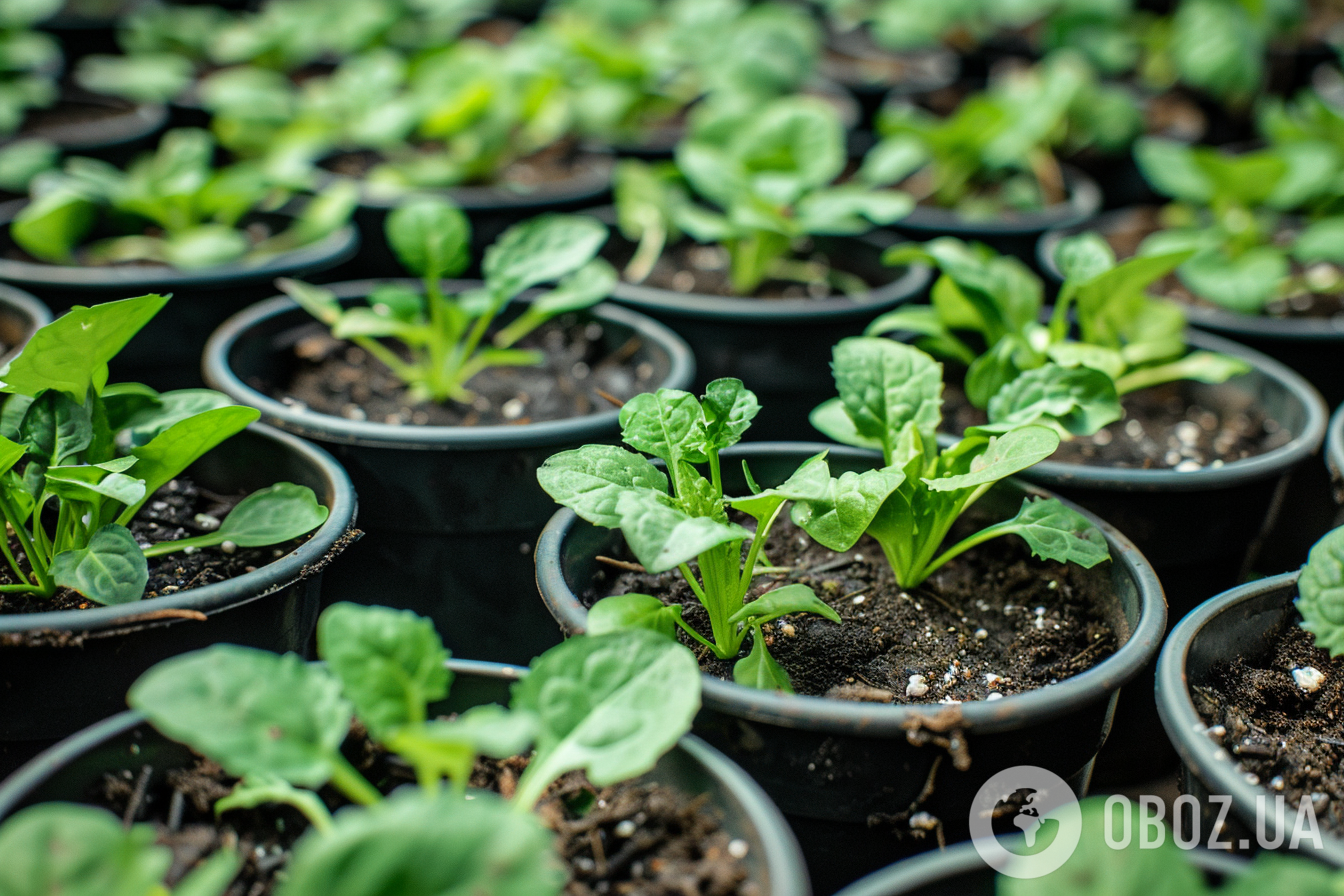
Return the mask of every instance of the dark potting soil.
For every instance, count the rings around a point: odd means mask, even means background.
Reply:
[[[546,359],[541,366],[490,368],[475,375],[466,384],[477,396],[472,404],[409,403],[404,385],[385,365],[359,347],[334,338],[317,323],[294,343],[295,358],[288,380],[274,383],[254,381],[250,384],[280,401],[334,416],[394,424],[461,426],[520,424],[577,417],[614,408],[607,395],[621,402],[656,386],[654,366],[648,362],[630,363],[642,344],[636,335],[609,354],[604,348],[602,323],[562,314],[519,341],[518,347],[543,351]]]
[[[581,772],[569,773],[553,784],[535,810],[545,825],[556,833],[556,851],[570,871],[565,896],[686,896],[763,896],[757,884],[747,880],[745,842],[734,840],[701,796],[693,796],[659,785],[631,782],[600,788],[589,783]],[[89,797],[130,822],[148,821],[158,829],[158,842],[172,849],[175,857],[165,882],[174,886],[197,862],[228,844],[246,858],[243,868],[224,896],[265,896],[271,892],[308,823],[292,808],[273,805],[227,812],[216,822],[213,806],[237,781],[212,762],[200,758],[193,767],[168,770],[161,785],[148,787],[148,767],[105,775],[99,792]],[[529,759],[519,756],[506,761],[478,760],[470,785],[510,795]],[[364,759],[356,764],[388,790],[414,781],[409,769],[389,764],[364,738],[351,734]],[[346,801],[329,787],[319,793],[332,810]]]
[[[130,529],[141,546],[200,535],[218,528],[218,523],[246,494],[222,495],[213,493],[183,475],[159,488],[132,522]],[[149,560],[149,579],[143,598],[156,597],[229,579],[254,570],[290,552],[306,539],[307,535],[280,545],[254,548],[236,548],[231,554],[218,546],[167,555]],[[98,606],[75,592],[63,589],[50,599],[21,594],[0,593],[0,615],[90,608]],[[0,584],[12,584],[14,580],[7,564],[0,564]],[[10,546],[16,557],[22,552],[17,540],[11,537]]]
[[[1207,735],[1221,743],[1254,783],[1268,788],[1271,793],[1284,795],[1287,811],[1295,813],[1303,798],[1311,799],[1321,828],[1338,836],[1344,835],[1344,714],[1344,660],[1332,660],[1327,651],[1313,647],[1313,636],[1299,628],[1299,614],[1291,613],[1258,651],[1245,652],[1212,668],[1212,685],[1191,689],[1196,708],[1209,727]],[[1311,668],[1324,676],[1315,690],[1306,690],[1295,681],[1293,671],[1308,675]]]
[[[683,293],[742,298],[732,287],[729,277],[729,259],[726,251],[717,245],[702,245],[687,240],[666,248],[640,285]],[[831,259],[823,252],[804,250],[794,256],[795,260],[814,267],[816,276],[806,282],[775,279],[765,280],[749,298],[774,299],[821,299],[846,294],[828,278],[832,269]],[[635,246],[624,240],[612,239],[603,255],[623,272],[634,254]],[[874,284],[857,275],[846,273],[870,289]]]
[[[1092,435],[1066,440],[1048,460],[1064,463],[1125,468],[1195,470],[1208,466],[1219,467],[1234,461],[1266,453],[1290,441],[1293,434],[1248,399],[1243,405],[1204,406],[1187,401],[1179,384],[1170,383],[1133,392],[1121,398],[1125,415]],[[985,412],[969,404],[960,385],[947,383],[944,389],[944,428],[957,434],[987,421]]]
[[[1344,266],[1323,262],[1306,265],[1290,260],[1291,276],[1294,282],[1315,281],[1326,285],[1326,292],[1315,292],[1305,288],[1297,288],[1290,294],[1276,299],[1265,306],[1264,316],[1279,318],[1313,318],[1322,319],[1344,316]],[[1160,208],[1149,206],[1129,210],[1102,234],[1120,259],[1126,259],[1136,254],[1143,239],[1162,228]],[[1186,305],[1220,310],[1226,313],[1238,313],[1195,295],[1173,273],[1151,287],[1153,292]],[[1296,237],[1298,231],[1286,226],[1274,238],[1286,246]]]
[[[20,136],[26,138],[59,140],[68,135],[67,131],[123,117],[134,112],[135,107],[128,102],[110,97],[99,97],[96,102],[70,98],[60,99],[50,107],[29,109],[25,114]]]
[[[1046,686],[1084,671],[1112,654],[1119,644],[1116,631],[1102,608],[1111,589],[1106,563],[1092,569],[1033,559],[1024,543],[1016,537],[997,538],[976,547],[940,568],[920,586],[903,591],[896,583],[880,547],[866,535],[851,551],[839,554],[816,544],[787,519],[776,520],[764,551],[772,565],[796,569],[794,573],[758,576],[748,597],[797,581],[808,585],[843,618],[840,626],[811,614],[793,614],[763,627],[771,654],[787,670],[797,693],[864,701],[909,704],[948,703],[992,699]],[[587,606],[608,594],[647,593],[683,607],[683,619],[707,637],[711,634],[707,615],[678,572],[650,574],[611,566],[601,569],[580,597]],[[733,662],[720,660],[682,634],[683,642],[697,651],[703,671],[731,681]],[[974,530],[958,525],[951,538],[963,537]]]
[[[578,180],[595,172],[598,163],[593,156],[580,153],[577,145],[571,141],[560,141],[529,155],[510,163],[491,181],[470,183],[479,186],[497,186],[502,189],[525,193],[547,186],[556,186],[572,180]],[[320,165],[334,173],[360,180],[364,179],[370,171],[388,159],[377,151],[363,150],[336,154],[323,161]],[[442,151],[442,143],[427,142],[417,146],[418,150],[429,153]]]

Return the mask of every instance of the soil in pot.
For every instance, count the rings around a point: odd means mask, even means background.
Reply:
[[[298,403],[326,415],[393,424],[467,426],[529,423],[578,417],[604,410],[657,385],[653,364],[629,362],[641,346],[637,336],[610,353],[604,349],[602,323],[564,314],[519,341],[519,347],[543,351],[546,360],[541,366],[492,368],[476,374],[466,385],[478,396],[473,404],[410,403],[404,386],[383,363],[356,346],[333,337],[317,322],[295,334],[289,379],[275,382],[254,382],[249,384],[287,403]]]
[[[818,277],[807,282],[773,279],[767,279],[748,297],[734,291],[729,278],[729,257],[727,251],[717,244],[704,245],[686,240],[666,248],[640,285],[680,293],[719,296],[735,298],[784,299],[821,299],[846,295],[826,278],[832,270],[843,272],[845,277],[855,281],[854,285],[868,289],[876,285],[860,275],[847,270],[841,258],[834,266],[829,255],[806,244],[792,256],[792,260],[815,266]],[[626,240],[613,237],[604,255],[623,273],[638,247]]]
[[[1246,772],[1275,795],[1282,794],[1288,807],[1296,807],[1303,798],[1312,799],[1323,830],[1336,836],[1344,835],[1344,772],[1339,765],[1344,756],[1344,659],[1333,661],[1327,651],[1314,647],[1314,637],[1299,627],[1300,615],[1291,611],[1267,637],[1260,648],[1214,665],[1208,685],[1191,687],[1192,700],[1210,731]],[[1313,691],[1295,681],[1294,671],[1308,685],[1314,684],[1309,668],[1323,676]]]
[[[594,787],[581,772],[572,772],[554,783],[536,809],[546,825],[557,833],[556,849],[570,873],[565,896],[593,896],[610,893],[637,893],[641,896],[762,896],[758,885],[749,881],[741,847],[721,825],[716,813],[706,810],[703,797],[693,797],[661,784],[633,781],[606,787]],[[166,881],[173,885],[195,862],[231,841],[247,861],[226,896],[264,896],[271,892],[307,822],[294,810],[277,806],[230,812],[217,823],[213,803],[228,793],[237,781],[213,763],[201,758],[194,766],[169,770],[158,787],[146,787],[147,767],[104,776],[101,787],[89,799],[128,820],[153,822],[159,832],[158,841],[174,850],[174,862]],[[470,785],[509,795],[528,759],[520,756],[505,761],[478,760]],[[415,782],[410,771],[392,766],[363,738],[353,733],[346,747],[362,754],[361,772],[377,772],[386,789]],[[333,809],[345,802],[334,790],[325,787],[320,794]]]
[[[496,186],[502,190],[524,194],[548,185],[560,185],[568,181],[597,173],[598,168],[593,156],[582,153],[575,141],[560,141],[507,165],[488,186]],[[336,154],[322,163],[324,167],[336,174],[362,180],[378,165],[386,161],[385,156],[376,151],[366,150]],[[430,154],[442,150],[441,143],[427,142],[416,148]]]
[[[131,523],[130,528],[140,545],[152,544],[200,535],[218,528],[219,523],[247,494],[222,495],[214,493],[185,476],[179,476],[160,488]],[[310,536],[306,536],[269,547],[223,549],[217,546],[151,558],[144,599],[153,598],[229,579],[252,571],[291,551]],[[23,594],[0,593],[0,615],[67,610],[88,609],[99,605],[68,589],[61,589],[51,599]],[[33,631],[0,636],[0,645],[11,647],[29,643],[50,643],[51,632]],[[0,568],[0,585],[13,583],[13,573],[6,565]],[[17,556],[23,550],[16,537],[10,537],[10,551]]]
[[[1014,538],[995,539],[960,555],[916,588],[900,589],[878,545],[866,535],[850,552],[836,553],[815,544],[789,521],[778,520],[764,550],[773,565],[800,569],[796,574],[757,577],[751,596],[793,581],[807,584],[843,618],[842,626],[806,613],[786,617],[765,627],[771,654],[789,673],[797,693],[876,702],[931,703],[993,699],[1045,686],[1083,671],[1113,654],[1119,640],[1101,608],[1112,586],[1104,565],[1088,571],[1075,565],[1033,560],[1024,543]],[[683,606],[683,618],[702,633],[709,634],[707,615],[678,572],[650,575],[609,565],[580,596],[588,606],[607,594],[648,593]],[[731,680],[732,664],[698,648],[703,671]],[[964,521],[954,528],[951,542],[970,533],[972,523]]]

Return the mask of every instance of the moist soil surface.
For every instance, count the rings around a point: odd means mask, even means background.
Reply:
[[[785,584],[804,582],[842,617],[842,625],[811,614],[792,614],[762,627],[772,656],[786,669],[797,693],[863,701],[917,704],[993,699],[1041,687],[1080,673],[1114,653],[1119,639],[1104,608],[1112,590],[1106,563],[1092,569],[1033,559],[1022,540],[1012,536],[990,540],[944,565],[919,587],[900,589],[878,545],[866,535],[851,551],[840,554],[816,544],[786,519],[776,520],[764,550],[770,564],[802,570],[796,573],[758,576],[748,598]],[[579,598],[588,606],[606,594],[647,593],[683,607],[683,619],[707,637],[711,634],[707,615],[678,572],[651,574],[606,567]],[[682,641],[696,651],[703,671],[731,681],[733,662],[719,659],[681,633]],[[958,524],[951,538],[963,537],[987,524],[982,518],[974,530]]]
[[[1326,319],[1344,315],[1344,267],[1324,262],[1305,266],[1290,259],[1290,272],[1294,283],[1315,279],[1336,285],[1325,292],[1316,292],[1298,286],[1288,295],[1276,299],[1265,306],[1264,316],[1276,318],[1308,318]],[[1162,228],[1159,208],[1151,205],[1128,210],[1101,234],[1122,261],[1135,255],[1143,239]],[[1217,310],[1231,314],[1238,313],[1196,295],[1187,288],[1174,273],[1153,285],[1151,292],[1190,306]],[[1276,243],[1290,245],[1298,232],[1291,227],[1284,227],[1275,237]]]
[[[246,494],[219,495],[183,476],[179,476],[159,489],[132,521],[131,532],[142,546],[204,534],[218,528],[218,523]],[[254,548],[236,548],[231,553],[218,546],[176,553],[149,560],[149,578],[144,595],[145,600],[226,580],[252,571],[290,552],[306,539],[307,535],[280,545]],[[100,606],[65,588],[49,599],[20,594],[0,593],[0,615],[91,608]],[[0,564],[0,584],[13,584],[15,580],[7,564]],[[22,550],[16,538],[10,538],[10,548],[17,558]]]
[[[647,276],[639,285],[681,293],[742,298],[781,299],[824,299],[846,294],[827,279],[833,265],[826,253],[802,251],[794,256],[794,260],[815,266],[818,276],[806,282],[767,278],[750,296],[743,296],[733,290],[729,277],[729,260],[727,252],[718,245],[704,245],[684,241],[666,248]],[[603,255],[623,273],[635,251],[635,246],[624,240],[612,239]],[[855,274],[846,273],[868,288],[877,285]]]
[[[579,772],[571,772],[552,785],[535,810],[545,825],[557,833],[556,848],[569,872],[565,896],[686,896],[765,896],[756,883],[747,880],[745,842],[734,840],[701,796],[693,796],[659,785],[635,782],[596,788]],[[264,896],[272,892],[296,842],[308,827],[305,820],[291,808],[275,806],[225,812],[217,826],[212,806],[237,781],[212,762],[200,758],[193,767],[169,770],[160,785],[148,786],[147,767],[105,775],[99,792],[89,798],[129,821],[152,823],[158,830],[158,842],[173,849],[174,861],[165,881],[172,887],[200,860],[228,844],[245,856],[244,868],[224,896]],[[362,757],[354,763],[386,792],[415,780],[409,768],[394,764],[356,731],[345,744],[348,753]],[[510,795],[528,760],[524,756],[502,761],[478,760],[470,785]],[[331,809],[346,801],[329,787],[319,793]]]
[[[1057,462],[1123,468],[1195,470],[1208,466],[1217,468],[1234,461],[1263,454],[1290,441],[1293,435],[1256,405],[1208,407],[1187,400],[1180,384],[1170,383],[1133,392],[1121,398],[1125,415],[1092,435],[1063,441],[1049,460]],[[949,382],[944,389],[944,429],[960,434],[970,427],[988,422],[984,411],[970,405],[961,386]]]
[[[473,403],[412,403],[403,384],[386,365],[359,347],[334,338],[319,324],[304,329],[293,345],[294,358],[288,378],[282,382],[251,381],[250,385],[285,403],[352,420],[367,420],[392,424],[451,426],[506,425],[574,418],[607,410],[615,406],[606,394],[621,402],[657,386],[652,363],[631,361],[643,344],[637,335],[608,353],[603,342],[603,323],[573,315],[561,315],[520,340],[517,347],[542,351],[546,358],[541,366],[491,368],[474,375],[466,386],[477,395]]]
[[[1311,799],[1322,830],[1344,837],[1344,772],[1339,765],[1344,758],[1344,661],[1331,659],[1327,651],[1313,647],[1313,636],[1299,628],[1299,616],[1292,612],[1257,652],[1245,652],[1213,668],[1210,686],[1192,688],[1195,707],[1210,727],[1207,735],[1221,743],[1255,783],[1268,787],[1272,794],[1283,794],[1288,812],[1295,812],[1302,798]],[[1325,677],[1316,690],[1308,692],[1296,683],[1292,671],[1313,668]]]
[[[506,165],[492,181],[464,183],[460,186],[495,186],[515,192],[530,192],[546,186],[559,186],[594,173],[606,161],[578,151],[577,145],[569,141],[561,141]],[[377,166],[388,160],[384,155],[376,151],[364,150],[336,154],[322,162],[322,166],[336,174],[362,180]],[[442,151],[442,144],[426,142],[415,147],[419,152],[434,153]]]

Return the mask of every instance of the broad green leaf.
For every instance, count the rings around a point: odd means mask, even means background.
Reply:
[[[597,635],[633,628],[648,629],[670,638],[675,638],[677,626],[676,621],[681,617],[682,609],[680,605],[667,605],[657,598],[646,594],[629,593],[606,597],[596,602],[589,610],[587,621],[588,634]]]
[[[1088,569],[1111,557],[1103,534],[1078,512],[1067,507],[1056,499],[1026,498],[1015,517],[994,527],[1019,534],[1028,544],[1036,557],[1065,563],[1071,562]]]
[[[865,437],[859,433],[840,398],[828,399],[809,413],[809,423],[822,434],[842,444],[881,451],[883,447],[882,439]]]
[[[584,309],[609,296],[618,279],[615,269],[605,259],[594,259],[563,278],[556,287],[533,300],[529,310],[551,316]]]
[[[340,320],[343,310],[333,291],[289,278],[278,278],[275,284],[306,311],[318,320],[329,327],[333,326]]]
[[[1286,171],[1273,185],[1273,189],[1264,201],[1270,207],[1286,211],[1294,210],[1329,192],[1340,168],[1341,160],[1335,148],[1327,143],[1320,141],[1297,141],[1273,146],[1273,152],[1286,164]]]
[[[469,262],[471,227],[466,217],[460,209],[444,199],[427,197],[414,197],[395,208],[386,218],[385,229],[388,242],[402,264],[417,276],[435,278],[460,274]]]
[[[82,405],[91,387],[100,392],[107,382],[107,363],[167,302],[168,296],[150,295],[104,303],[91,307],[75,306],[63,316],[38,330],[19,354],[0,373],[3,391],[37,397],[45,389],[60,390]]]
[[[173,234],[164,240],[164,260],[175,268],[186,270],[202,269],[220,265],[242,258],[249,250],[251,246],[246,234],[230,226],[222,224],[202,224]]]
[[[335,758],[351,724],[351,705],[341,694],[340,682],[326,670],[309,664],[295,654],[279,655],[251,648],[222,644],[162,661],[140,677],[127,693],[128,704],[144,713],[158,730],[211,758],[233,775],[270,775],[309,789],[320,787],[332,777]]]
[[[25,454],[25,447],[0,435],[0,476],[8,472]]]
[[[1294,603],[1302,617],[1301,627],[1315,636],[1316,646],[1329,651],[1333,658],[1344,653],[1344,526],[1333,530],[1321,538],[1310,550],[1308,560],[1298,579],[1298,596]]]
[[[341,681],[343,695],[353,704],[356,717],[367,726],[374,737],[382,739],[399,726],[424,722],[427,704],[447,696],[451,675],[445,664],[449,655],[431,621],[409,611],[341,602],[328,607],[320,616],[317,629],[318,654]]]
[[[137,447],[146,444],[177,422],[207,411],[232,405],[231,399],[222,393],[209,389],[181,389],[158,394],[156,402],[149,403],[121,418],[116,428],[127,430],[125,438],[129,440],[129,447]],[[109,408],[109,424],[112,413]]]
[[[894,466],[858,473],[846,472],[836,479],[828,481],[825,495],[819,498],[797,497],[791,512],[792,521],[819,543],[835,551],[850,550],[864,533],[886,500],[905,480],[904,472]]]
[[[104,809],[70,803],[46,802],[21,809],[0,826],[0,852],[7,858],[0,866],[0,891],[9,896],[146,896],[159,888],[172,862],[171,850],[156,845],[154,827],[143,823],[124,829],[119,819]]]
[[[1061,240],[1055,250],[1054,259],[1066,281],[1080,283],[1092,280],[1114,267],[1116,262],[1115,255],[1109,244],[1098,233],[1087,231]]]
[[[1205,253],[1195,256],[1180,267],[1178,274],[1185,285],[1198,296],[1234,311],[1249,314],[1258,313],[1274,296],[1279,285],[1289,273],[1288,263],[1280,251],[1270,247],[1258,247],[1248,251],[1233,261],[1220,253]]]
[[[114,523],[102,527],[92,534],[86,547],[63,551],[55,556],[50,567],[51,576],[56,585],[74,590],[90,600],[105,605],[128,603],[142,599],[148,579],[148,567],[144,554],[135,539],[126,527]]]
[[[1127,358],[1121,351],[1084,343],[1067,341],[1051,344],[1047,350],[1047,356],[1057,365],[1068,368],[1087,367],[1101,372],[1114,379],[1120,376],[1127,368]],[[1180,348],[1184,350],[1183,339]]]
[[[737,662],[733,668],[734,682],[740,685],[761,690],[774,690],[786,693],[794,693],[787,673],[770,654],[764,643],[764,638],[758,629],[753,632],[753,643],[748,655]]]
[[[808,234],[864,234],[874,226],[889,224],[909,214],[916,204],[908,194],[893,190],[874,190],[855,184],[819,190],[803,197],[798,203],[796,210],[798,225]]]
[[[866,439],[879,440],[890,463],[905,426],[913,425],[927,444],[933,442],[936,428],[941,419],[942,367],[927,355],[912,347],[886,339],[870,337],[851,337],[843,340],[834,347],[832,367],[839,396],[858,434]]]
[[[551,455],[536,473],[541,487],[555,500],[589,522],[607,528],[617,528],[622,522],[616,507],[620,494],[630,490],[652,490],[661,495],[667,495],[669,484],[666,475],[642,456],[616,446],[590,445]]]
[[[705,416],[699,401],[689,393],[672,389],[660,389],[656,392],[636,395],[622,406],[619,415],[623,441],[637,450],[664,460],[673,472],[679,462],[702,463],[709,460]]]
[[[632,778],[647,771],[687,731],[700,704],[700,671],[694,655],[683,646],[651,631],[634,629],[602,635],[570,639],[535,659],[527,676],[513,687],[511,708],[535,713],[540,724],[533,760],[521,778],[515,798],[520,805],[532,806],[552,781],[570,770],[583,769],[592,783],[601,786]]]
[[[1068,368],[1053,364],[1047,365],[1024,373],[1008,384],[991,399],[987,409],[991,425],[1013,428],[1036,423],[1055,422],[1067,433],[1080,436],[1091,435],[1106,425],[1121,418],[1124,412],[1113,379],[1103,371],[1084,366]]]
[[[283,482],[254,491],[236,505],[213,533],[218,542],[231,541],[242,548],[279,544],[311,531],[323,523],[328,515],[328,509],[317,501],[315,494],[309,487]]]
[[[60,391],[49,390],[37,396],[29,405],[19,425],[18,439],[28,450],[31,457],[46,464],[58,464],[70,459],[90,446],[93,438],[93,422],[89,408]]]
[[[511,712],[496,704],[482,704],[471,708],[451,719],[442,719],[397,728],[384,740],[387,748],[412,764],[420,776],[447,777],[461,788],[466,787],[476,760],[480,755],[505,759],[526,751],[536,734],[536,717],[526,712]]]
[[[96,503],[103,497],[110,498],[125,505],[132,505],[141,501],[146,495],[145,483],[138,478],[119,472],[111,472],[101,466],[91,465],[53,466],[46,469],[46,486],[49,491],[61,498]],[[124,458],[131,461],[135,458]]]
[[[1059,436],[1051,429],[1040,426],[1026,426],[990,439],[986,448],[971,461],[969,473],[924,480],[930,490],[937,492],[953,491],[996,482],[1031,466],[1052,454],[1059,445]]]
[[[1344,264],[1344,216],[1335,216],[1317,220],[1308,225],[1297,237],[1292,246],[1292,255],[1298,261],[1304,264],[1312,264],[1318,262],[1327,262],[1333,264]]]
[[[721,450],[737,443],[741,438],[760,409],[756,396],[743,385],[742,381],[734,378],[721,378],[708,383],[701,403],[705,422],[705,440],[710,449]]]
[[[625,491],[617,497],[616,512],[620,519],[619,527],[632,552],[648,572],[657,573],[673,568],[716,546],[746,540],[751,534],[738,524],[717,521],[705,516],[693,516],[685,511],[653,500],[647,494]]]
[[[1215,188],[1213,182],[1195,161],[1189,146],[1178,141],[1161,138],[1145,137],[1136,141],[1133,150],[1135,161],[1144,177],[1155,190],[1170,197],[1200,204],[1206,203],[1213,197]]]
[[[790,613],[810,613],[822,616],[838,624],[841,620],[837,612],[815,595],[809,586],[797,582],[768,591],[746,604],[729,618],[730,622],[758,626]]]
[[[93,227],[97,206],[81,192],[69,189],[58,189],[37,198],[25,206],[14,218],[9,227],[10,236],[19,247],[41,261],[56,264],[72,263],[73,250]]]
[[[297,845],[275,896],[496,896],[560,896],[567,876],[553,848],[553,836],[532,813],[519,812],[492,793],[475,794],[471,801],[409,789],[366,811],[337,813],[332,831],[322,834],[310,831]]]
[[[482,268],[488,286],[496,295],[512,297],[532,286],[558,280],[587,264],[607,239],[607,228],[593,218],[575,215],[546,214],[536,217],[510,228],[486,251]]]
[[[145,445],[135,448],[131,452],[139,461],[136,467],[137,476],[145,481],[148,496],[152,494],[212,448],[259,418],[260,414],[256,409],[239,406],[228,406],[204,412],[175,423]],[[129,508],[122,522],[127,522],[138,508]]]

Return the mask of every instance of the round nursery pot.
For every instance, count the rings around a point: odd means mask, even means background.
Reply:
[[[609,196],[614,158],[609,151],[589,150],[580,151],[574,159],[571,172],[564,179],[528,185],[511,184],[459,186],[440,190],[416,189],[415,194],[441,195],[456,204],[467,216],[472,227],[470,257],[479,260],[485,251],[508,227],[546,212],[570,212],[600,204]],[[354,220],[363,239],[359,255],[337,272],[337,279],[349,279],[400,276],[406,273],[385,238],[385,222],[388,214],[408,197],[411,191],[386,192],[363,185]]]
[[[871,129],[878,111],[889,97],[911,97],[948,87],[956,81],[960,70],[957,54],[945,48],[924,48],[899,52],[885,50],[874,42],[868,29],[860,27],[845,31],[830,31],[819,68],[823,76],[847,89],[858,102],[862,113],[860,127]]]
[[[898,233],[912,240],[926,240],[941,236],[953,236],[964,240],[983,242],[1002,254],[1014,255],[1030,264],[1034,263],[1037,242],[1045,231],[1080,224],[1092,218],[1100,210],[1103,196],[1095,181],[1077,169],[1063,166],[1064,180],[1068,193],[1067,201],[1035,211],[1022,212],[995,218],[969,218],[955,210],[923,205],[918,206],[908,215],[889,226]]]
[[[973,843],[962,843],[939,852],[922,855],[899,862],[872,874],[843,889],[837,896],[993,896],[996,892],[996,872],[981,859]],[[1185,852],[1189,862],[1210,877],[1219,878],[1237,875],[1246,865],[1246,860],[1209,850],[1201,849]],[[1048,876],[1040,884],[1040,893],[1050,892]]]
[[[1274,793],[1268,787],[1252,782],[1235,758],[1209,734],[1209,727],[1196,708],[1192,694],[1193,689],[1212,684],[1212,670],[1218,663],[1257,653],[1277,630],[1297,615],[1292,601],[1297,595],[1297,571],[1248,583],[1212,598],[1190,613],[1174,628],[1161,653],[1157,668],[1157,704],[1163,725],[1182,762],[1182,790],[1200,799],[1206,826],[1224,811],[1230,828],[1223,838],[1247,848],[1259,825],[1271,841],[1282,835],[1286,844],[1293,835],[1298,806],[1288,804],[1285,817],[1274,810]],[[1344,868],[1344,842],[1322,830],[1320,850],[1309,840],[1298,844],[1298,849]],[[1257,801],[1263,804],[1257,819]]]
[[[552,622],[535,600],[530,548],[555,506],[536,481],[536,470],[552,453],[591,442],[616,441],[620,430],[615,407],[579,418],[517,425],[463,426],[395,425],[323,414],[277,400],[256,386],[283,383],[293,340],[323,329],[287,297],[258,304],[232,318],[209,340],[204,360],[206,381],[239,402],[261,409],[262,420],[319,443],[334,454],[348,470],[361,497],[361,520],[368,534],[352,550],[351,561],[332,570],[326,592],[328,599],[401,606],[433,619],[447,645],[458,655],[524,664],[559,640]],[[632,364],[649,363],[660,386],[688,388],[694,367],[690,351],[674,333],[642,315],[603,303],[588,312],[603,329],[602,341],[610,353],[638,339]],[[337,295],[350,301],[368,295],[377,282],[355,281],[331,285]],[[466,288],[448,281],[445,290]]]
[[[1190,305],[1184,307],[1189,323],[1196,328],[1228,338],[1275,358],[1302,374],[1319,390],[1332,407],[1344,401],[1344,318],[1282,318],[1263,315],[1244,314],[1215,307]],[[1060,240],[1086,230],[1094,230],[1104,234],[1123,226],[1138,210],[1130,208],[1110,211],[1090,222],[1060,227],[1042,235],[1037,251],[1037,262],[1041,270],[1057,282],[1062,279],[1052,257]]]
[[[687,735],[642,779],[689,794],[701,794],[705,801],[701,811],[717,815],[726,831],[748,846],[744,861],[760,896],[811,896],[801,855],[790,828],[758,785],[721,753],[694,736]],[[129,768],[134,773],[149,769],[146,791],[150,804],[163,791],[168,770],[191,765],[194,756],[187,748],[160,735],[136,712],[127,711],[89,727],[37,757],[0,786],[0,822],[24,807],[53,800],[82,802],[96,791],[104,776]],[[460,712],[477,705],[508,702],[510,685],[527,673],[523,668],[454,659],[447,663],[455,674],[450,697],[431,708],[437,714]]]
[[[664,323],[688,342],[696,358],[696,391],[719,377],[737,377],[758,395],[762,408],[748,433],[749,439],[795,439],[812,431],[806,419],[811,410],[834,394],[830,370],[831,346],[845,337],[861,335],[867,324],[884,312],[923,293],[931,278],[927,266],[891,269],[880,262],[884,244],[866,238],[820,237],[814,239],[818,249],[839,260],[841,268],[879,286],[855,295],[821,298],[744,298],[682,292],[619,281],[612,298]],[[617,251],[628,250],[630,245],[614,232],[608,245]]]
[[[151,141],[168,123],[169,113],[166,105],[155,103],[132,103],[123,99],[94,93],[66,86],[56,104],[46,109],[29,110],[17,139],[42,139],[55,143],[65,154],[94,157],[117,164],[125,164],[139,151],[147,147]]]
[[[0,364],[5,363],[18,353],[35,331],[52,320],[51,312],[33,296],[23,291],[0,283]]]
[[[141,381],[159,390],[200,386],[200,357],[207,338],[228,316],[274,293],[273,281],[278,277],[303,277],[326,270],[355,255],[360,239],[354,227],[347,225],[315,243],[256,262],[240,262],[197,270],[180,270],[163,265],[67,266],[26,260],[9,237],[8,224],[23,206],[22,201],[0,206],[0,281],[16,285],[34,294],[59,315],[75,305],[88,305],[150,293],[174,295],[163,311],[139,331],[111,364],[112,381]]]
[[[803,846],[816,892],[829,892],[896,859],[912,847],[898,843],[897,832],[913,830],[908,819],[916,808],[939,821],[948,840],[965,839],[974,794],[995,772],[1024,763],[1050,769],[1082,794],[1087,787],[1093,760],[1107,736],[1119,687],[1134,678],[1157,652],[1167,619],[1160,584],[1141,554],[1116,529],[1089,515],[1105,535],[1114,561],[1097,575],[1106,576],[1113,591],[1105,614],[1120,643],[1115,653],[1090,669],[1052,685],[999,700],[946,705],[904,705],[848,701],[757,690],[706,675],[703,680],[704,703],[694,730],[745,768],[783,809]],[[620,532],[593,527],[566,509],[556,514],[537,541],[537,580],[544,602],[569,635],[585,630],[587,612],[577,595],[598,569],[597,555],[609,555],[620,545]],[[871,469],[874,456],[858,449],[805,443],[765,443],[738,446],[723,453],[722,468],[727,492],[745,487],[738,460],[749,458],[753,476],[765,488],[782,481],[806,458],[827,448],[832,471]],[[1028,485],[1008,480],[980,500],[992,514],[1012,515],[1025,494],[1044,494]],[[967,748],[971,766],[958,772],[943,747],[927,744],[927,733],[941,733]]]
[[[187,471],[196,481],[222,495],[288,481],[310,487],[329,510],[328,519],[296,550],[251,572],[227,580],[133,603],[89,609],[0,615],[0,771],[7,772],[51,742],[123,709],[126,689],[146,669],[165,658],[216,643],[229,642],[277,651],[305,652],[316,623],[322,570],[349,539],[357,501],[346,472],[325,452],[291,435],[255,424],[202,457]]]

